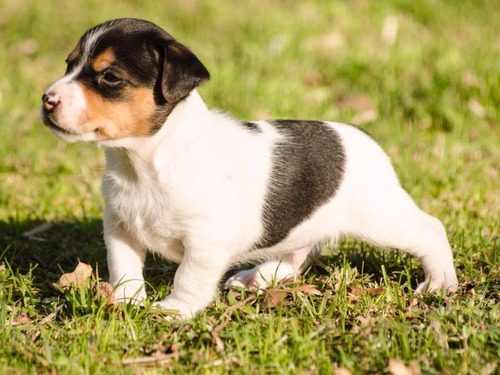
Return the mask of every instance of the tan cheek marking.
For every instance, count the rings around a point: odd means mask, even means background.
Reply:
[[[115,55],[113,49],[109,47],[97,56],[94,60],[92,64],[93,67],[96,72],[100,72],[104,70],[110,66],[115,60]]]
[[[86,100],[86,122],[81,125],[83,131],[87,132],[96,131],[99,140],[110,140],[123,138],[133,136],[146,136],[150,134],[152,125],[151,120],[156,108],[153,93],[149,88],[128,88],[126,95],[131,99],[121,102],[105,101],[101,96],[82,85],[82,89]]]

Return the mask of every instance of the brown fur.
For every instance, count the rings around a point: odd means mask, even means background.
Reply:
[[[97,56],[92,63],[92,66],[96,72],[101,72],[105,70],[107,68],[114,62],[116,58],[113,50],[111,46]]]
[[[81,51],[81,44],[80,41],[77,45],[68,56],[66,60],[68,62],[76,61],[80,55]]]
[[[111,140],[133,136],[148,136],[151,132],[152,120],[156,107],[152,91],[146,87],[127,88],[127,94],[128,100],[123,102],[113,102],[104,100],[100,95],[86,87],[81,85],[87,103],[86,120],[82,125],[85,131],[95,131],[98,135],[98,140]]]

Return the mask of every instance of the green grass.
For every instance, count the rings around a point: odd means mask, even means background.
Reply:
[[[500,3],[496,1],[326,1],[123,1],[95,1],[3,0],[0,5],[0,368],[3,374],[27,374],[284,373],[330,373],[341,366],[355,373],[388,373],[391,358],[419,366],[423,373],[459,373],[484,374],[500,372],[500,243],[499,239],[500,167]],[[41,93],[64,72],[64,59],[83,32],[98,22],[121,16],[142,17],[158,23],[195,51],[213,75],[211,81],[200,90],[207,103],[243,119],[296,118],[355,122],[371,133],[389,153],[402,183],[422,208],[443,220],[454,248],[461,289],[456,295],[414,295],[411,288],[423,277],[418,261],[388,250],[375,249],[349,239],[328,247],[319,264],[312,267],[277,306],[268,307],[266,296],[236,290],[220,292],[214,304],[198,317],[185,323],[167,321],[148,307],[111,308],[95,290],[96,280],[74,291],[60,291],[51,285],[65,272],[72,271],[79,259],[93,266],[103,280],[107,278],[105,250],[101,235],[103,203],[100,194],[100,178],[103,168],[103,151],[91,145],[68,145],[54,138],[38,119]],[[170,289],[176,266],[150,257],[145,271],[152,300],[164,297]],[[393,43],[380,35],[388,15],[398,19],[397,37]],[[29,238],[22,234],[48,221],[54,226]],[[321,295],[300,293],[300,286],[313,284]],[[152,363],[140,362],[145,358],[164,358]]]

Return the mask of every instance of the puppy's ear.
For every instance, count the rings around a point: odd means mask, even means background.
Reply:
[[[163,68],[161,80],[161,86],[163,95],[167,102],[174,103],[179,101],[187,96],[193,89],[207,81],[210,77],[209,73],[205,67],[195,55],[185,46],[177,42],[172,40],[164,45]]]

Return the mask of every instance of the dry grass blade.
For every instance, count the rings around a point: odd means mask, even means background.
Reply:
[[[157,364],[161,362],[177,358],[185,353],[181,352],[172,352],[174,353],[163,354],[152,356],[148,356],[133,358],[122,358],[122,365],[127,366],[141,364],[150,365]]]
[[[228,325],[231,319],[231,317],[234,311],[244,306],[249,302],[256,299],[256,295],[252,295],[237,303],[230,307],[224,314],[224,321],[220,324],[215,327],[211,332],[212,337],[212,341],[216,347],[219,352],[223,352],[225,348],[223,342],[219,337],[218,332]]]
[[[47,323],[54,319],[63,306],[63,304],[60,304],[60,305],[56,307],[56,309],[44,318],[39,322],[39,325],[42,325]]]

